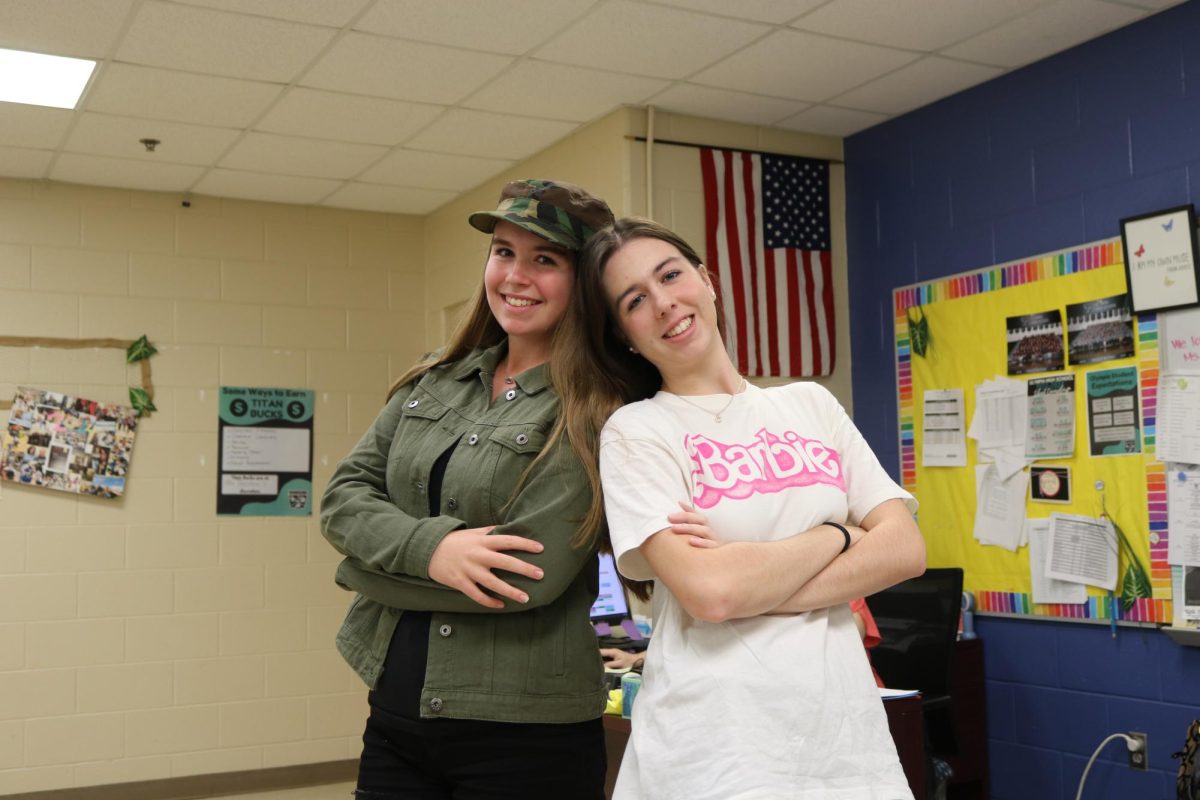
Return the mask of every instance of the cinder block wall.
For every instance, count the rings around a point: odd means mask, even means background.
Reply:
[[[315,388],[314,480],[316,492],[378,411],[390,379],[426,349],[423,221],[418,218],[197,197],[184,209],[178,196],[0,179],[0,335],[134,338],[146,333],[161,351],[151,361],[158,411],[140,424],[124,499],[113,502],[0,483],[0,794],[356,758],[366,709],[364,688],[333,649],[333,637],[350,597],[331,582],[336,555],[320,536],[315,519],[219,518],[215,515],[217,394],[221,384]],[[121,403],[138,376],[117,350],[75,351],[0,347],[0,397],[10,398],[19,383]]]

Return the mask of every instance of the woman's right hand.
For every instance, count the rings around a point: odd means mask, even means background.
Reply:
[[[701,548],[713,548],[721,546],[721,542],[710,527],[706,516],[696,512],[693,505],[679,501],[681,511],[668,515],[668,520],[672,533],[689,537],[688,542],[691,546]]]
[[[432,554],[428,571],[431,579],[461,592],[482,606],[494,609],[504,608],[503,601],[484,593],[484,588],[520,603],[528,602],[528,595],[497,576],[494,570],[504,570],[536,580],[543,578],[543,571],[534,565],[506,553],[506,551],[542,552],[544,546],[535,540],[509,535],[488,535],[495,526],[454,531],[444,537]]]

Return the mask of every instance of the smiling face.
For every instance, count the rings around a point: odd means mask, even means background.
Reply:
[[[521,347],[548,348],[553,333],[567,308],[574,279],[575,257],[573,253],[513,224],[501,221],[496,223],[484,277],[484,285],[490,309],[510,339],[510,344],[520,343]]]
[[[671,383],[671,376],[685,373],[718,352],[723,352],[723,344],[718,330],[714,290],[705,270],[694,265],[671,243],[656,238],[636,238],[628,241],[610,257],[603,271],[603,283],[610,310],[621,334],[636,351],[657,367],[667,383]]]

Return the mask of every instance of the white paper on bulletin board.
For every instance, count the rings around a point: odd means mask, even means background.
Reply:
[[[1186,309],[1158,314],[1161,367],[1161,373],[1181,373],[1200,374],[1200,306]]]

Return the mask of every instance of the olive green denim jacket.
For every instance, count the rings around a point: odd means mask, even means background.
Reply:
[[[606,699],[597,641],[587,615],[598,586],[595,549],[572,547],[571,541],[592,497],[579,459],[565,441],[528,476],[515,498],[512,494],[525,470],[541,450],[560,407],[542,365],[515,377],[515,385],[491,401],[493,370],[505,352],[503,343],[434,369],[393,396],[362,439],[336,469],[322,500],[322,533],[346,558],[337,569],[337,583],[358,593],[337,636],[337,648],[369,686],[377,684],[397,621],[404,610],[432,611],[426,678],[421,697],[421,716],[525,722],[575,722],[599,717]],[[534,580],[503,572],[504,579],[529,594],[526,605],[507,600],[503,609],[485,609],[460,592],[428,578],[429,561],[438,544],[453,530],[497,524],[494,532],[528,537],[544,544],[543,553],[516,555],[544,569],[544,579]],[[441,482],[439,515],[429,516],[428,480],[435,460],[457,441]]]

